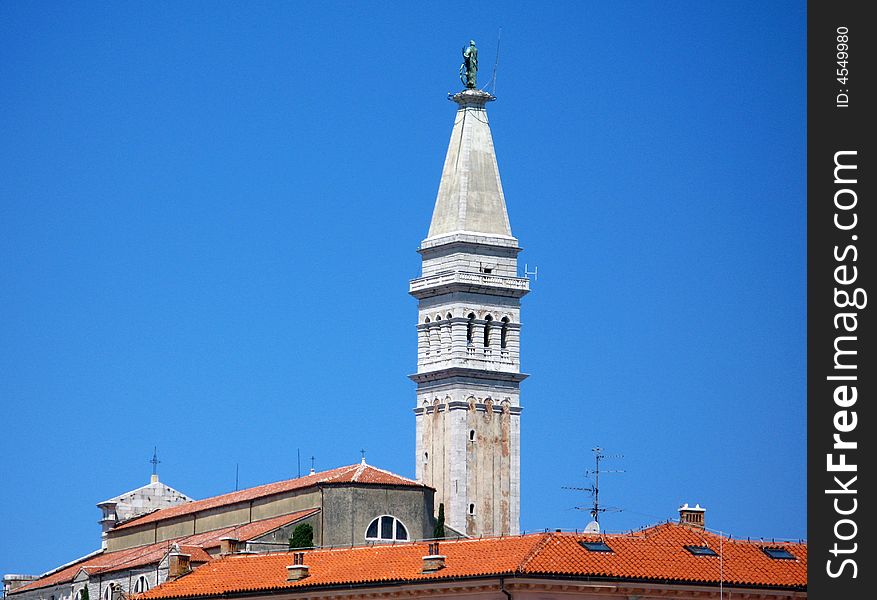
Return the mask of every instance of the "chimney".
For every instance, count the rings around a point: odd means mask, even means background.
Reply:
[[[287,568],[288,573],[287,576],[287,581],[290,582],[299,581],[309,576],[309,567],[304,564],[304,552],[295,552],[293,555],[293,565],[288,565]]]
[[[439,542],[433,542],[429,544],[429,554],[422,557],[423,563],[422,573],[432,573],[440,570],[446,567],[445,561],[446,557],[447,556],[439,554]]]
[[[220,538],[220,554],[225,555],[237,553],[240,551],[240,540],[230,536]]]
[[[173,580],[182,576],[191,571],[190,559],[191,555],[182,553],[179,545],[174,544],[168,556],[168,579]]]
[[[704,530],[705,524],[705,508],[703,508],[697,503],[693,508],[686,503],[678,509],[679,513],[679,524],[687,525]]]

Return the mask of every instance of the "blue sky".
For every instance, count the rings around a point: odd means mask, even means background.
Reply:
[[[370,464],[414,476],[414,393],[416,301],[407,295],[407,281],[419,274],[418,244],[426,234],[455,110],[445,95],[459,88],[460,47],[475,38],[486,84],[503,30],[495,101],[489,111],[512,227],[538,277],[523,303],[522,396],[522,528],[583,528],[587,497],[561,487],[586,485],[594,445],[624,456],[605,465],[626,472],[602,477],[601,500],[625,510],[603,517],[606,530],[626,530],[673,517],[683,501],[707,506],[707,526],[739,536],[805,538],[805,20],[801,2],[580,2],[503,6],[491,3],[103,3],[0,3],[0,315],[0,468],[2,472],[0,572],[39,573],[99,546],[97,502],[148,482],[152,449],[158,445],[162,480],[197,499],[231,491],[238,464],[242,487],[295,477],[297,450],[321,469],[357,462],[364,447]]]

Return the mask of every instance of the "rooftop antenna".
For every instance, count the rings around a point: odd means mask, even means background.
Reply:
[[[596,447],[592,449],[595,460],[595,469],[586,471],[586,477],[594,476],[594,484],[590,486],[580,487],[563,486],[563,489],[568,489],[581,491],[585,491],[591,494],[593,501],[591,507],[574,507],[578,510],[587,510],[591,515],[593,519],[585,529],[585,533],[599,533],[600,529],[599,520],[599,514],[608,511],[617,512],[621,512],[622,509],[614,507],[601,507],[599,503],[599,477],[601,473],[623,473],[623,470],[600,470],[600,462],[605,459],[624,458],[621,454],[609,455],[603,454],[603,448]]]
[[[297,448],[297,477],[300,478],[301,476],[301,463],[300,448]]]
[[[157,457],[157,447],[154,447],[154,452],[152,458],[148,461],[153,465],[151,481],[156,482],[158,481],[157,466],[161,461]]]
[[[538,281],[538,266],[534,267],[534,271],[529,271],[527,262],[526,264],[525,262],[524,276],[528,278],[532,275],[534,279],[534,281]]]
[[[239,491],[239,463],[236,463],[235,484],[235,491]]]
[[[496,55],[495,62],[491,80],[481,89],[485,92],[488,87],[492,87],[491,95],[496,96],[496,81],[498,64],[500,47],[501,35],[501,26],[498,31],[498,35]]]

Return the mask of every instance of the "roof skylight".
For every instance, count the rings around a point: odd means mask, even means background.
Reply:
[[[610,553],[614,551],[602,540],[600,541],[580,541],[579,544],[586,549],[591,552],[608,552]]]
[[[707,546],[693,545],[686,545],[685,548],[687,550],[693,555],[698,556],[718,556],[717,553]]]
[[[770,557],[770,558],[780,560],[794,560],[797,558],[784,548],[780,547],[762,547],[762,551]]]

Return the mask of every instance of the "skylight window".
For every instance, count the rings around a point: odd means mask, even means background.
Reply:
[[[611,553],[614,551],[603,541],[590,542],[584,541],[580,541],[579,544],[586,549],[591,552],[607,552]]]
[[[762,551],[770,557],[770,558],[780,560],[796,560],[796,557],[784,548],[780,547],[762,547]]]
[[[686,545],[685,548],[687,550],[693,555],[698,556],[718,556],[718,554],[707,546],[691,545]]]

